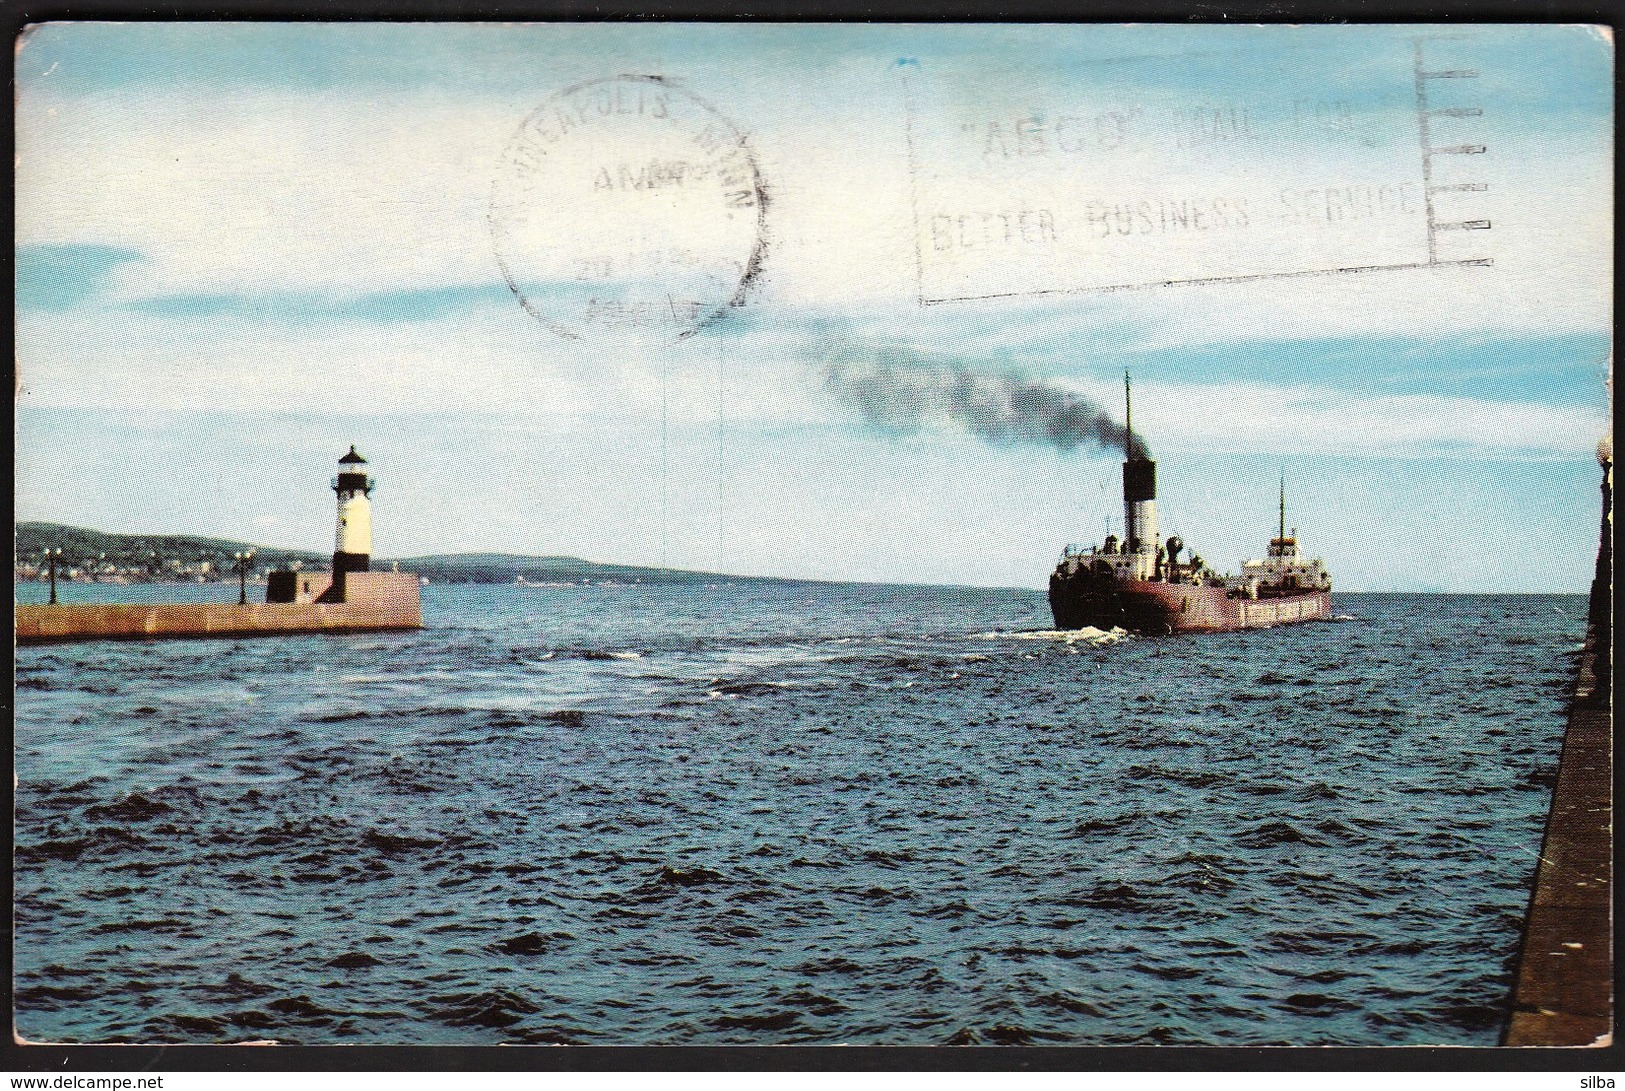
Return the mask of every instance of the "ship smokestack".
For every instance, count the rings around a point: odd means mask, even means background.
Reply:
[[[1155,553],[1160,539],[1156,506],[1156,463],[1143,454],[1143,447],[1137,447],[1133,441],[1130,374],[1125,370],[1125,436],[1123,472],[1123,492],[1125,519],[1125,549],[1129,552]]]

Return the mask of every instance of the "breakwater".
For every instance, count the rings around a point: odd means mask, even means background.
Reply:
[[[211,637],[228,638],[262,635],[393,630],[422,628],[418,577],[404,573],[352,573],[347,601],[231,604],[217,603],[164,603],[16,605],[16,633],[19,645],[98,639],[126,640]]]
[[[1588,1046],[1609,1044],[1613,1027],[1612,875],[1611,622],[1612,618],[1611,459],[1604,456],[1602,535],[1590,602],[1588,634],[1578,670],[1553,798],[1527,917],[1504,1044],[1514,1046]]]

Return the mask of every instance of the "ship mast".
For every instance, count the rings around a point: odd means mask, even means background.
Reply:
[[[1124,451],[1125,459],[1132,457],[1131,453],[1132,439],[1132,412],[1131,405],[1130,376],[1129,371],[1125,368],[1125,428]]]
[[[1279,525],[1278,535],[1284,547],[1286,537],[1285,533],[1284,510],[1284,470],[1281,476],[1280,492]]]

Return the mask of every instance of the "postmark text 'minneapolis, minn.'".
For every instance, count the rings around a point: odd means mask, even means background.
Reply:
[[[753,150],[736,126],[699,97],[660,76],[620,76],[585,82],[558,93],[527,118],[506,149],[493,185],[489,221],[498,261],[508,285],[527,311],[561,336],[573,340],[657,343],[689,336],[743,300],[762,263],[766,249],[764,189]]]

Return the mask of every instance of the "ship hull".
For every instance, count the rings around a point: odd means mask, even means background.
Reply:
[[[1270,627],[1331,618],[1331,592],[1322,590],[1268,598],[1232,597],[1225,587],[1156,581],[1121,581],[1082,574],[1071,579],[1058,574],[1051,578],[1049,598],[1057,629],[1118,628],[1141,633],[1218,632]]]

